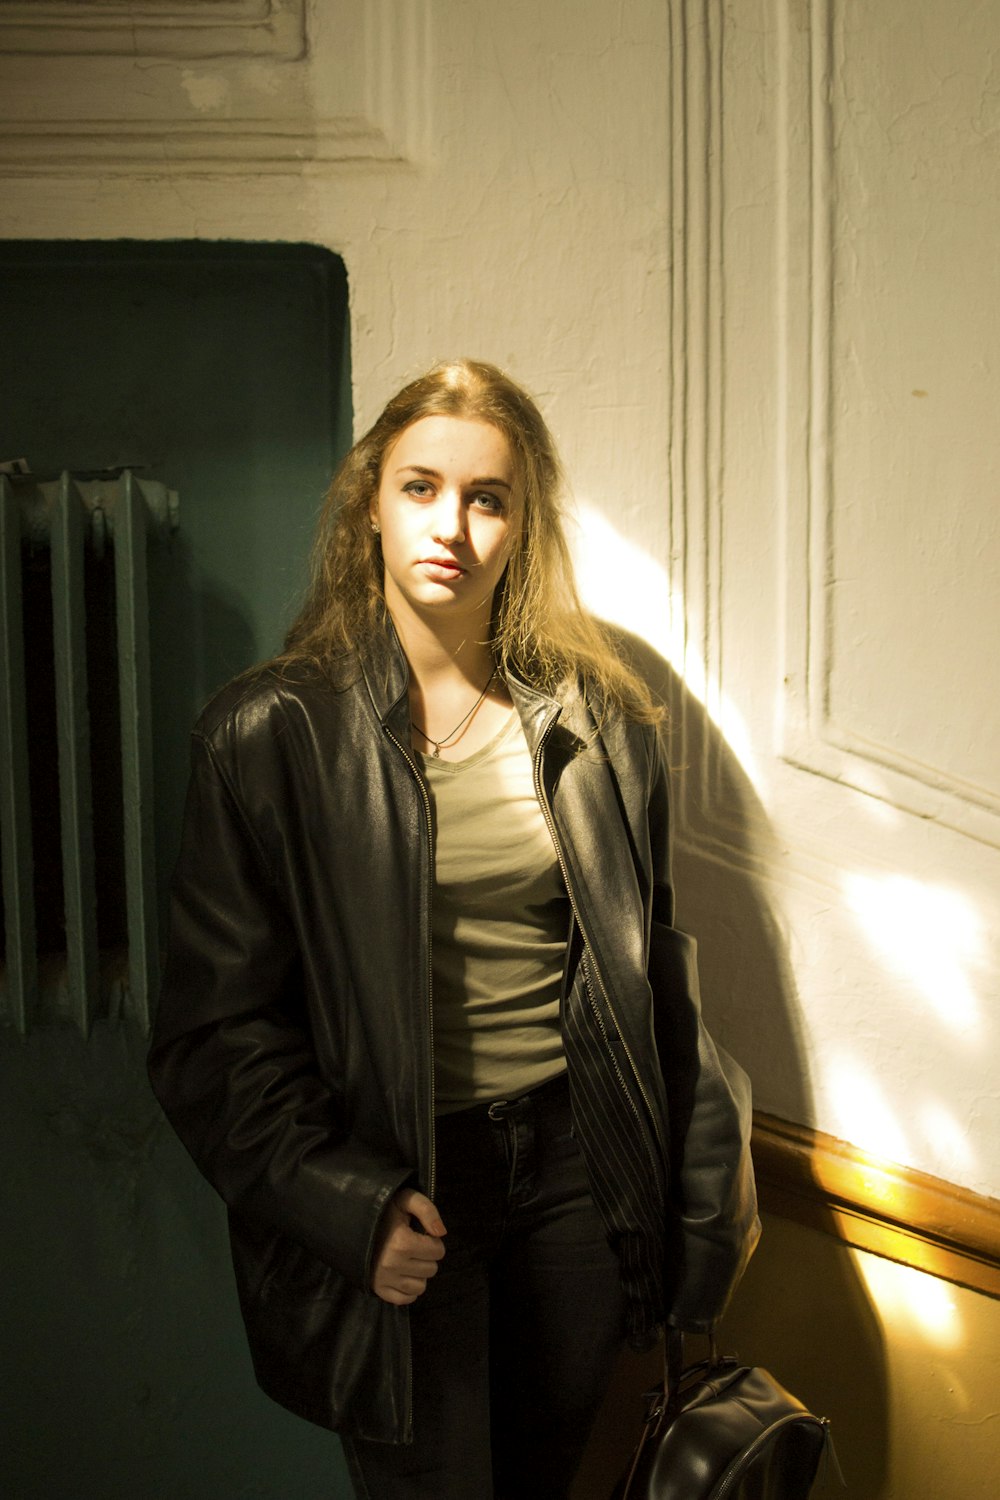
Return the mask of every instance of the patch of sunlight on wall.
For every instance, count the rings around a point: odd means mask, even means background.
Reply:
[[[895,1340],[908,1329],[939,1348],[953,1350],[964,1344],[964,1327],[958,1307],[955,1287],[926,1273],[873,1255],[861,1254],[853,1257],[864,1279],[881,1322]]]
[[[865,1150],[890,1160],[901,1162],[910,1160],[907,1139],[893,1111],[886,1102],[876,1081],[866,1073],[854,1055],[844,1053],[832,1055],[822,1066],[823,1077],[835,1116],[838,1134],[845,1140],[864,1143]]]
[[[975,1156],[970,1146],[968,1130],[962,1127],[939,1101],[932,1101],[925,1105],[918,1116],[926,1141],[934,1142],[942,1165],[941,1171],[950,1179],[963,1182],[976,1166]]]
[[[986,968],[986,944],[982,921],[970,903],[956,892],[902,875],[880,876],[847,873],[842,878],[848,906],[888,969],[907,979],[928,1001],[933,1011],[948,1027],[950,1032],[974,1043],[981,1029],[981,1009],[970,972]]]
[[[620,626],[645,640],[652,648],[676,666],[684,661],[685,638],[682,609],[672,604],[669,579],[664,568],[633,543],[625,540],[597,508],[582,502],[577,507],[577,523],[569,532],[580,592],[588,608],[598,616]],[[703,672],[700,678],[687,684],[700,700],[704,698]]]
[[[874,821],[886,826],[899,827],[905,822],[905,815],[893,802],[885,778],[877,768],[859,760],[852,767],[851,775],[852,783],[866,795],[862,808]]]
[[[598,509],[581,501],[577,507],[578,525],[568,531],[582,600],[593,613],[641,638],[679,671],[689,692],[703,705],[756,790],[763,796],[764,788],[745,721],[730,699],[719,695],[706,680],[705,666],[686,638],[683,601],[672,593],[667,571],[639,547],[622,536]]]

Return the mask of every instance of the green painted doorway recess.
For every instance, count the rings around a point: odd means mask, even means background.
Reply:
[[[351,420],[346,275],[340,259],[320,246],[263,243],[0,241],[0,462],[22,460],[36,475],[134,470],[179,494],[179,529],[148,546],[157,899],[162,919],[187,774],[189,727],[215,687],[278,647],[304,582],[309,539],[332,470],[351,440]],[[4,1489],[21,1500],[176,1500],[284,1500],[335,1500],[350,1493],[336,1440],[278,1410],[255,1389],[229,1272],[223,1209],[177,1145],[149,1093],[143,1065],[145,1039],[134,1026],[104,1016],[86,1039],[73,1026],[46,1020],[21,1034],[0,1028],[0,1178],[5,1184],[0,1249],[7,1291],[0,1401],[5,1411]],[[30,762],[39,772],[51,749],[44,735],[31,739]],[[94,822],[104,814],[95,776]]]

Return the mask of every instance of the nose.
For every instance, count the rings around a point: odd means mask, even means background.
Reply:
[[[461,495],[457,490],[444,489],[438,498],[433,519],[433,536],[435,541],[443,545],[452,545],[465,539],[465,520],[464,507]]]

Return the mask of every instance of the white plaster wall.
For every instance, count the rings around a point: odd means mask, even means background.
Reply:
[[[997,458],[1000,199],[1000,5],[895,0],[743,3],[708,7],[708,26],[688,34],[689,68],[719,149],[709,158],[694,240],[704,285],[686,298],[708,335],[707,378],[687,416],[712,434],[699,472],[689,473],[683,501],[689,555],[682,573],[688,622],[687,671],[742,760],[758,804],[749,841],[717,827],[719,860],[751,869],[787,941],[788,985],[803,1022],[800,1050],[812,1085],[803,1106],[819,1126],[883,1155],[1000,1196],[1000,1035],[996,909],[1000,883],[1000,711],[994,687],[1000,605]],[[734,1048],[752,1061],[759,1104],[789,1114],[789,1081],[774,1068],[774,1035],[744,1008],[731,1027]],[[718,774],[702,766],[697,801],[718,796]]]
[[[593,472],[593,488],[609,496],[649,486],[665,445],[666,210],[666,13],[662,4],[486,3],[478,0],[369,0],[364,4],[303,4],[308,51],[304,58],[191,57],[192,12],[212,16],[215,6],[177,4],[173,43],[156,32],[156,56],[139,58],[0,56],[4,234],[184,236],[314,240],[345,258],[351,285],[354,380],[358,424],[365,423],[402,379],[444,354],[477,353],[504,363],[543,399],[575,472]],[[0,53],[15,29],[0,15]],[[233,25],[226,46],[250,46]],[[103,7],[84,3],[74,9],[96,19]],[[620,442],[622,412],[628,413],[628,441]],[[245,1],[246,13],[269,7]],[[85,132],[72,122],[86,113]]]
[[[995,653],[998,180],[997,6],[962,0],[738,0],[622,0],[369,0],[364,4],[255,0],[178,4],[132,8],[125,28],[102,6],[4,5],[0,24],[0,231],[13,237],[225,237],[315,241],[341,253],[349,270],[356,419],[363,426],[397,384],[435,358],[460,351],[499,361],[537,393],[560,441],[585,522],[578,545],[588,598],[669,656],[687,683],[674,717],[684,917],[701,936],[713,1021],[754,1074],[759,1104],[984,1192],[1000,1194],[996,900],[1000,880]]]

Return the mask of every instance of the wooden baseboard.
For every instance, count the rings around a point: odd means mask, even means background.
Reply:
[[[915,1170],[870,1156],[850,1144],[813,1129],[755,1111],[752,1145],[761,1207],[773,1213],[839,1237],[849,1244],[994,1297],[1000,1297],[1000,1203]]]

